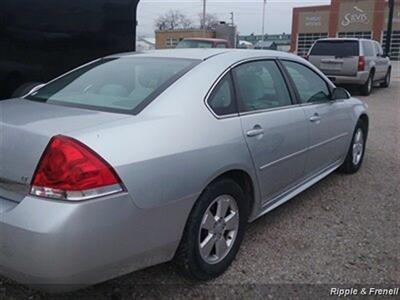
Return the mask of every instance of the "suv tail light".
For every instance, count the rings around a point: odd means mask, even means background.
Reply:
[[[359,58],[358,65],[358,71],[365,71],[365,67],[366,63],[365,58],[364,56],[360,56]]]
[[[32,180],[30,193],[36,196],[64,200],[78,201],[91,199],[120,192],[124,190],[121,180],[113,169],[108,163],[92,150],[80,142],[71,138],[63,136],[55,136],[50,141],[40,160]]]

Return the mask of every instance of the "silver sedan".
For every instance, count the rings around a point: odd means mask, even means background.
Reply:
[[[182,49],[110,56],[85,65],[64,75],[20,98],[0,101],[0,272],[22,283],[67,289],[93,284],[136,270],[173,259],[189,277],[199,280],[209,280],[222,274],[234,260],[243,238],[245,225],[284,203],[337,169],[347,173],[356,173],[362,164],[368,129],[366,106],[343,89],[335,87],[321,72],[306,61],[293,55],[271,51],[196,49]]]

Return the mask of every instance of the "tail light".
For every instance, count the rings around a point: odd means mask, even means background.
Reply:
[[[123,186],[121,180],[113,169],[108,163],[92,150],[80,142],[71,138],[63,136],[55,136],[50,141],[40,160],[32,180],[30,193],[36,196],[64,200],[78,201],[91,199],[116,193],[123,191]]]
[[[364,56],[360,56],[359,58],[358,65],[358,71],[364,71],[365,69],[365,67],[366,63],[365,58]]]

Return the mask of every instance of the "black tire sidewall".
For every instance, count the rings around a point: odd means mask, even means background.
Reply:
[[[366,126],[362,120],[359,120],[355,128],[351,142],[342,170],[346,173],[352,174],[357,172],[361,167],[363,162],[366,150],[367,134],[367,130]],[[356,166],[353,162],[353,147],[356,134],[359,128],[360,129],[361,129],[363,133],[363,151],[362,156],[358,164]]]
[[[381,86],[386,88],[390,86],[391,80],[391,69],[389,69],[385,77],[385,80]]]
[[[373,74],[371,73],[368,78],[366,83],[361,87],[361,91],[362,95],[367,96],[368,96],[372,93],[373,87]],[[369,87],[371,83],[371,88],[369,88]]]
[[[220,275],[230,266],[238,251],[244,235],[248,214],[248,207],[244,193],[238,184],[234,181],[230,179],[223,179],[213,183],[207,187],[199,198],[192,210],[185,231],[183,243],[186,250],[186,268],[189,272],[192,278],[199,280],[209,280]],[[198,239],[200,227],[204,214],[209,206],[217,197],[223,195],[231,195],[236,201],[239,212],[239,229],[233,246],[228,254],[221,262],[214,264],[209,264],[202,259],[198,245]]]

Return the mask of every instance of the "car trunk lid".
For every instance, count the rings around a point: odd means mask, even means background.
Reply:
[[[38,163],[48,143],[53,136],[110,122],[123,118],[130,117],[126,115],[88,110],[84,109],[66,107],[20,99],[12,99],[10,100],[0,101],[0,198],[3,198],[14,201],[19,202],[26,196],[29,191],[29,186]]]

